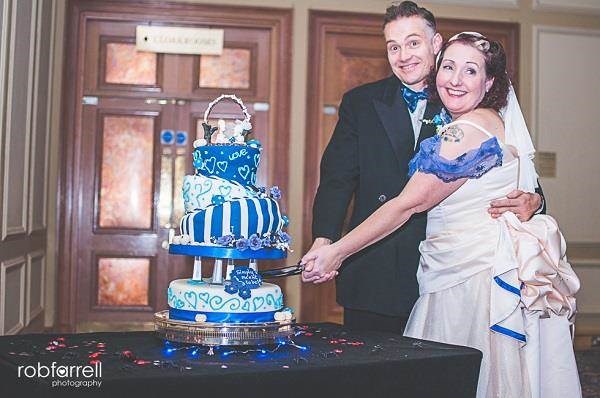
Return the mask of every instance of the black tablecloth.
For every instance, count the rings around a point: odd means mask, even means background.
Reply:
[[[219,347],[209,356],[208,347],[192,347],[165,343],[152,332],[128,332],[72,334],[37,334],[0,337],[0,391],[18,392],[17,397],[48,396],[175,397],[306,397],[474,397],[482,354],[477,350],[416,340],[386,333],[345,331],[341,326],[332,324],[310,324],[299,326],[293,345],[237,348]],[[95,369],[99,368],[95,361],[101,361],[102,373],[100,377],[38,377],[38,368],[42,374],[49,372],[54,361],[56,373],[60,366],[88,365]],[[92,385],[75,385],[80,380]],[[17,376],[21,365],[21,377]]]

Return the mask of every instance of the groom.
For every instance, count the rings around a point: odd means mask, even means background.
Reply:
[[[440,112],[440,107],[428,104],[425,92],[426,80],[434,65],[434,59],[442,44],[442,37],[436,30],[436,22],[431,12],[409,1],[387,8],[384,20],[384,29],[388,58],[393,75],[385,79],[355,88],[344,95],[339,110],[339,119],[331,139],[322,157],[320,180],[313,207],[313,249],[339,239],[350,200],[355,197],[349,228],[356,227],[388,200],[398,195],[408,181],[408,164],[422,140],[432,136],[435,132],[434,124],[423,124],[422,120],[430,120]],[[349,258],[342,266],[337,281],[337,302],[344,307],[344,325],[353,329],[364,329],[402,333],[411,310],[418,296],[418,287],[415,275],[419,259],[418,243],[425,238],[426,214],[422,213],[412,217],[405,225],[384,239]],[[502,212],[510,210],[523,220],[529,219],[542,205],[542,195],[514,191],[508,199],[491,202],[490,215],[497,218]],[[306,272],[312,270],[312,262],[305,265]],[[319,279],[306,279],[305,273],[302,280],[319,282]]]

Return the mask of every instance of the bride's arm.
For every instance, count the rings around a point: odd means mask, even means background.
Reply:
[[[331,278],[344,260],[353,254],[382,239],[403,225],[413,214],[429,210],[459,188],[468,178],[461,178],[451,182],[445,182],[434,174],[420,172],[416,172],[399,195],[382,206],[369,217],[340,240],[328,246],[311,251],[303,257],[302,262],[305,266],[303,281],[323,282]],[[443,139],[439,154],[446,159],[454,159],[472,149],[479,147],[487,138],[484,134],[468,126],[453,126],[443,133]]]
[[[302,258],[302,262],[305,266],[302,279],[306,282],[320,283],[331,279],[336,275],[336,271],[347,257],[384,238],[407,222],[413,214],[425,211],[434,206],[455,191],[465,182],[466,178],[448,183],[444,182],[434,175],[416,172],[399,195],[382,206],[358,226],[351,231],[340,240],[332,244],[309,252]]]
[[[341,256],[340,262],[355,253],[387,236],[406,223],[413,214],[426,211],[433,207],[459,188],[467,180],[465,178],[449,183],[444,182],[434,175],[416,172],[399,195],[382,206],[358,226],[351,231],[342,239],[333,244]]]

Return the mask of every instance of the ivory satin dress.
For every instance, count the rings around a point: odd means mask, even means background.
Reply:
[[[509,212],[494,220],[487,211],[492,200],[504,197],[518,186],[519,158],[512,150],[480,126],[467,121],[459,121],[448,124],[466,123],[482,131],[490,138],[478,148],[450,162],[439,156],[440,137],[436,136],[424,141],[411,164],[411,172],[418,171],[435,174],[446,181],[466,177],[470,178],[460,188],[428,212],[426,240],[420,244],[421,257],[417,275],[420,293],[406,326],[405,335],[409,337],[477,348],[483,354],[476,397],[544,397],[581,397],[581,390],[572,345],[572,323],[576,310],[574,295],[579,288],[579,281],[565,257],[565,241],[554,218],[546,215],[537,215],[527,222],[520,222],[514,214]]]

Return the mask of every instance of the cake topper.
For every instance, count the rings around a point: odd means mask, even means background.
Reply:
[[[234,95],[228,94],[223,94],[211,102],[210,102],[204,114],[204,120],[202,124],[204,131],[204,138],[194,142],[195,147],[206,145],[211,143],[220,144],[233,143],[244,144],[247,136],[251,133],[252,125],[250,122],[251,116],[248,112],[246,107],[240,98]],[[230,99],[239,105],[244,115],[244,120],[238,120],[236,119],[232,125],[228,126],[225,120],[219,118],[217,127],[211,126],[208,122],[208,117],[213,107],[223,99]]]

